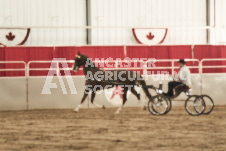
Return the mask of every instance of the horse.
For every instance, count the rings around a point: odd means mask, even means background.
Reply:
[[[100,108],[101,108],[105,109],[105,105],[101,106],[93,102],[97,91],[114,87],[115,86],[122,86],[124,87],[122,95],[123,101],[121,106],[119,106],[119,107],[115,113],[115,114],[119,114],[127,100],[127,93],[129,89],[137,98],[140,102],[140,94],[138,94],[134,87],[135,86],[141,86],[144,92],[149,99],[152,97],[147,88],[146,84],[144,80],[140,74],[134,71],[126,70],[101,70],[100,68],[96,67],[92,60],[85,55],[84,55],[79,52],[77,52],[79,53],[75,56],[73,68],[73,69],[76,73],[80,67],[83,66],[83,70],[86,78],[85,85],[85,90],[80,104],[74,110],[76,113],[79,112],[79,109],[89,93],[91,90],[91,103]],[[92,75],[98,75],[98,77],[94,78],[93,77]]]

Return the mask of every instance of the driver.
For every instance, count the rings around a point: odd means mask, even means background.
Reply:
[[[168,91],[167,93],[163,93],[164,95],[169,96],[173,96],[173,88],[174,88],[179,85],[182,84],[184,84],[190,88],[191,88],[191,82],[190,71],[188,67],[186,65],[186,61],[185,63],[184,59],[180,59],[178,62],[180,70],[179,68],[178,79],[177,81],[170,81],[168,84]]]

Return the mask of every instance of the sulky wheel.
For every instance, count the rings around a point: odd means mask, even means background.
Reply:
[[[209,114],[213,111],[214,107],[214,103],[211,97],[207,95],[201,95],[201,97],[205,103],[205,112],[204,110],[203,114]]]
[[[168,99],[168,108],[165,114],[166,114],[171,110],[172,106],[172,102],[170,98],[166,98]]]
[[[163,115],[167,113],[169,109],[168,104],[169,106],[169,100],[164,96],[160,94],[158,95],[157,95],[151,98],[151,100],[149,100],[148,104],[148,108],[149,112],[153,114],[154,115]],[[171,101],[170,104],[171,106]]]
[[[185,102],[185,108],[187,112],[191,115],[195,116],[200,115],[204,112],[205,108],[205,103],[202,98],[201,96],[196,95],[192,95],[190,96],[189,96],[187,100]]]

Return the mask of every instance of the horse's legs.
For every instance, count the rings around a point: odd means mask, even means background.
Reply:
[[[148,109],[147,108],[147,103],[151,98],[152,97],[150,93],[149,92],[148,88],[146,86],[146,82],[144,80],[140,80],[139,82],[142,86],[142,88],[145,94],[146,94],[146,98],[149,98],[147,99],[149,100],[145,99],[145,103],[143,107],[144,110]]]
[[[139,101],[140,101],[140,94],[138,93],[137,92],[133,86],[131,89],[131,92],[136,96]]]
[[[79,112],[79,108],[83,105],[82,104],[85,100],[88,95],[89,94],[85,91],[82,99],[81,102],[74,111],[77,112]]]
[[[140,94],[138,93],[137,92],[133,86],[131,89],[131,92],[136,96],[139,101],[139,103],[141,103],[140,100]],[[142,104],[141,106],[145,111],[146,109],[146,100],[145,103],[142,107]]]
[[[122,104],[115,113],[115,114],[119,114],[122,109],[123,105],[125,104],[127,100],[127,96],[128,88],[124,88],[123,95],[123,103]]]
[[[104,105],[102,106],[94,102],[94,99],[96,94],[93,90],[91,96],[91,103],[95,105],[96,107],[105,109],[105,106]]]

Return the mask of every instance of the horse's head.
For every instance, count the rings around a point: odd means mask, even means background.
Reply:
[[[80,52],[77,52],[79,53],[75,56],[75,60],[73,69],[75,72],[78,71],[79,68],[83,65],[84,65],[87,59],[87,56],[80,54]]]

